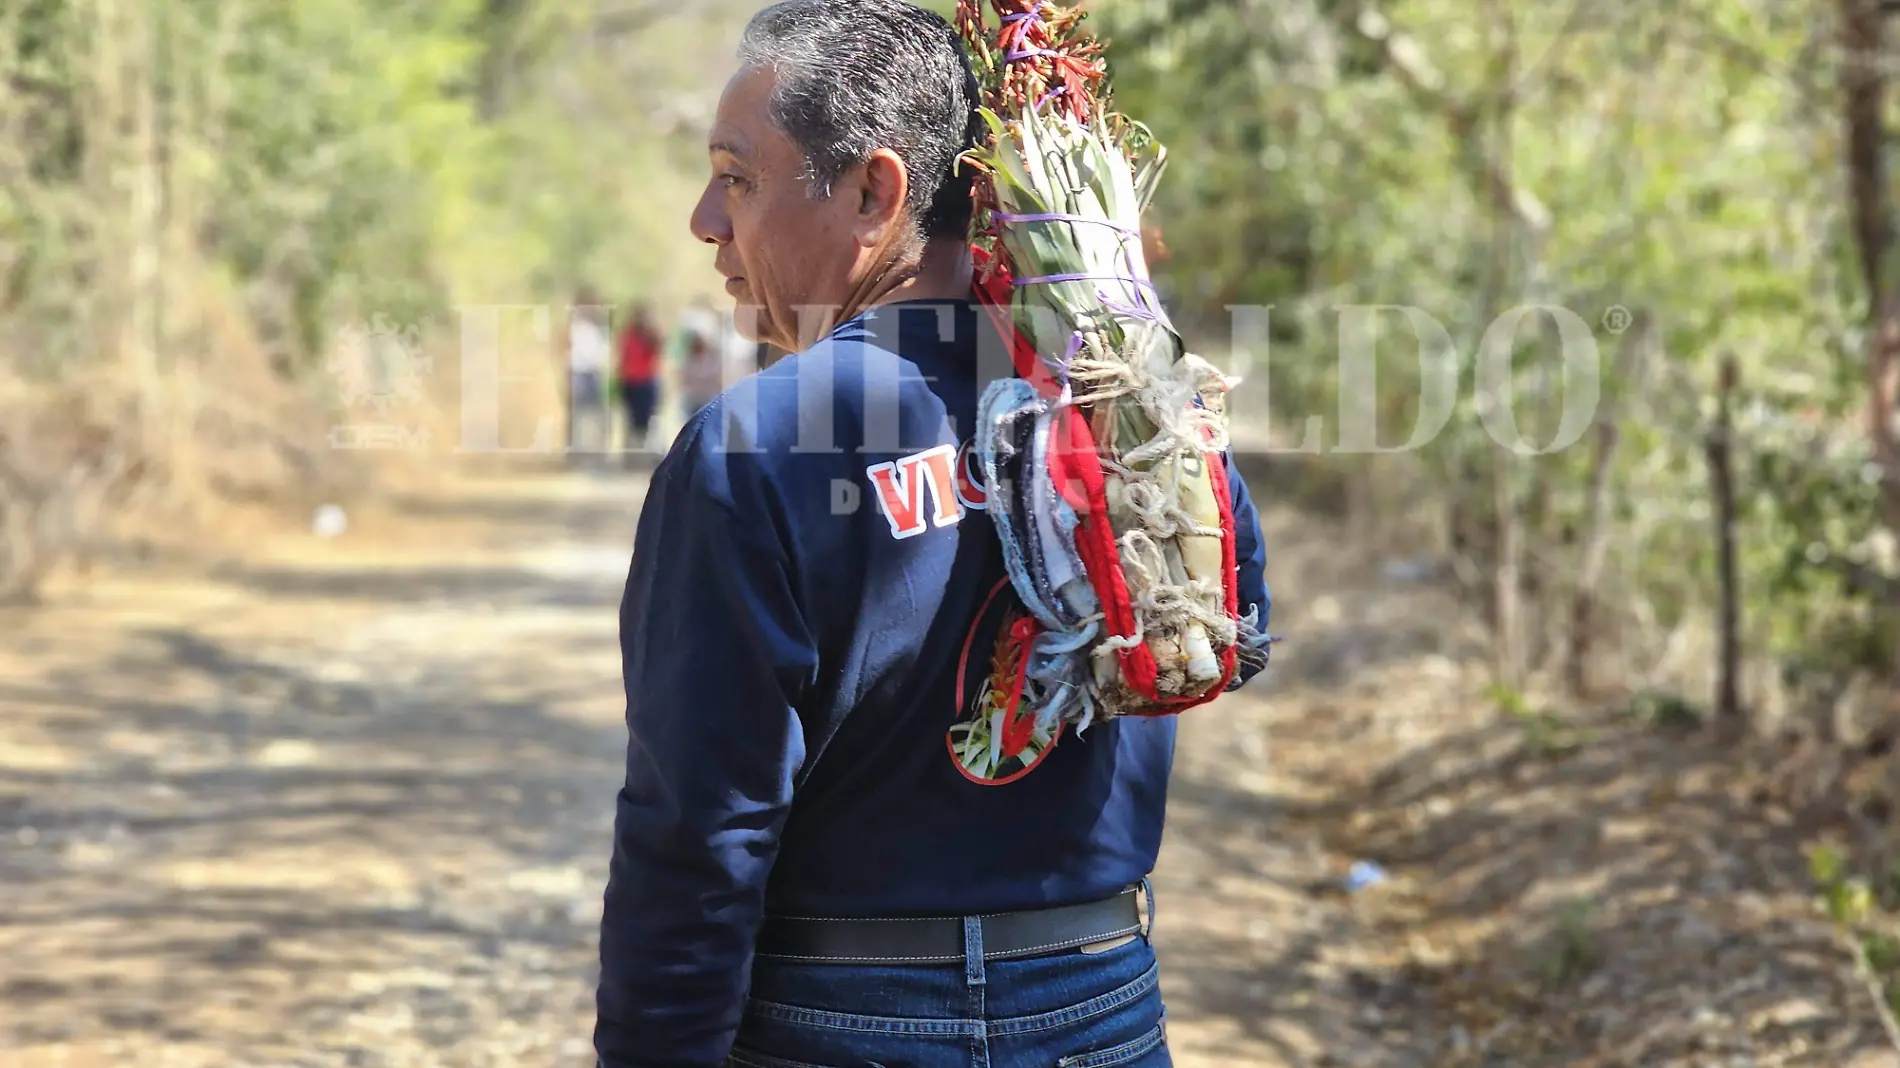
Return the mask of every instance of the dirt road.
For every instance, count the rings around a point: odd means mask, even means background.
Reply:
[[[599,899],[622,752],[614,613],[642,488],[637,479],[564,475],[485,479],[364,517],[335,542],[295,538],[208,578],[104,579],[45,608],[0,616],[0,1064],[42,1066],[546,1066],[587,1064]],[[1837,1068],[1878,1051],[1878,1029],[1833,960],[1796,879],[1738,868],[1725,899],[1657,904],[1630,897],[1582,950],[1575,976],[1542,973],[1563,913],[1545,893],[1552,881],[1615,868],[1615,841],[1552,838],[1557,814],[1588,822],[1581,786],[1508,772],[1553,810],[1512,815],[1483,797],[1484,763],[1522,740],[1505,727],[1456,747],[1479,683],[1450,604],[1424,586],[1339,557],[1333,533],[1286,511],[1265,516],[1288,647],[1269,685],[1186,721],[1158,887],[1171,1042],[1183,1068],[1575,1064],[1807,1064]],[[1701,919],[1651,937],[1699,939],[1684,952],[1758,986],[1725,994],[1692,963],[1662,977],[1615,947],[1660,907]],[[1357,849],[1378,850],[1389,877],[1360,893],[1340,886]],[[1656,987],[1674,999],[1648,1014],[1593,1008]],[[1500,862],[1518,879],[1489,899],[1468,877]],[[1702,1059],[1727,1034],[1754,1060]],[[1769,842],[1764,865],[1785,865],[1792,844]],[[1620,976],[1592,994],[1561,983]],[[1709,826],[1711,856],[1726,856],[1722,826]],[[1692,782],[1671,803],[1697,804]],[[1616,792],[1597,780],[1589,804]]]

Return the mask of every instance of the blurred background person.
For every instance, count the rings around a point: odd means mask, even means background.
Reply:
[[[732,311],[724,311],[719,314],[719,332],[720,354],[724,379],[720,387],[720,391],[762,368],[758,362],[758,345],[741,332],[737,315]]]
[[[652,423],[659,399],[658,377],[663,340],[650,306],[635,300],[619,340],[617,375],[617,388],[625,416],[624,451],[629,460],[635,453],[647,451]]]
[[[769,343],[762,340],[755,343],[752,348],[753,370],[761,371],[767,368],[780,357],[783,353]]]
[[[696,332],[686,336],[682,362],[682,414],[684,422],[690,422],[704,406],[717,397],[722,390],[724,378],[721,351],[714,335]]]
[[[568,446],[570,454],[585,451],[601,452],[605,449],[607,422],[605,386],[613,346],[607,328],[607,310],[590,287],[581,287],[571,311],[568,334],[569,403]]]
[[[723,319],[704,296],[695,298],[681,314],[675,334],[675,354],[680,368],[682,421],[687,423],[723,389]]]

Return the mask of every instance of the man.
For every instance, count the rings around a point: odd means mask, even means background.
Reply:
[[[684,432],[656,472],[642,512],[621,617],[629,744],[603,919],[596,1047],[602,1068],[901,1065],[913,1068],[1168,1064],[1156,963],[1137,893],[1158,853],[1175,726],[1170,719],[1112,720],[976,773],[957,761],[948,737],[993,706],[996,656],[1022,624],[980,488],[962,463],[985,373],[1009,373],[999,338],[971,298],[969,178],[952,167],[972,135],[976,85],[950,26],[898,0],[786,0],[753,18],[710,134],[712,177],[690,220],[755,336],[792,354],[727,389]],[[1234,482],[1242,610],[1268,607],[1255,512]]]
[[[582,425],[586,425],[603,446],[605,441],[604,424],[606,417],[605,379],[609,368],[612,345],[605,322],[606,310],[590,288],[582,287],[571,309],[568,336],[569,403],[568,446],[571,454],[584,451]]]

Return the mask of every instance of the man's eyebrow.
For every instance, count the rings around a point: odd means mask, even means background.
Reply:
[[[743,157],[744,154],[737,145],[726,141],[713,141],[708,146],[709,155],[723,153],[736,157]]]

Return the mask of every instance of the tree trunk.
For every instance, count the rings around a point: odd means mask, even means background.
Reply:
[[[1500,445],[1493,473],[1493,509],[1497,556],[1494,565],[1494,606],[1497,682],[1513,690],[1521,685],[1525,662],[1522,562],[1524,555],[1524,525],[1515,485],[1518,458],[1510,445]],[[1517,257],[1522,211],[1513,174],[1513,133],[1516,29],[1509,5],[1500,5],[1495,13],[1502,20],[1503,28],[1495,105],[1495,150],[1483,186],[1492,207],[1493,243],[1492,279],[1485,310],[1486,323],[1502,311]]]
[[[1896,447],[1894,425],[1896,350],[1900,348],[1900,300],[1887,277],[1887,265],[1893,251],[1894,229],[1883,150],[1886,137],[1884,113],[1886,78],[1882,66],[1885,14],[1879,0],[1839,0],[1843,51],[1842,84],[1849,192],[1856,240],[1867,299],[1866,370],[1869,392],[1867,418],[1869,439],[1879,473],[1881,514],[1888,530],[1900,536],[1900,448]],[[1900,672],[1899,649],[1893,659]]]
[[[1584,698],[1592,693],[1589,668],[1594,638],[1596,605],[1612,529],[1610,510],[1612,484],[1624,417],[1621,402],[1624,398],[1641,395],[1649,362],[1647,356],[1652,321],[1647,312],[1639,312],[1621,338],[1615,369],[1614,391],[1597,413],[1597,438],[1586,496],[1586,513],[1581,538],[1569,626],[1570,630],[1565,671],[1566,684],[1573,694]]]

